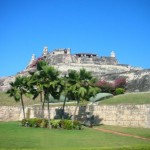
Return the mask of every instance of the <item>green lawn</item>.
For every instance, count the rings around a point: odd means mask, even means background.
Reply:
[[[9,97],[9,95],[8,95],[4,92],[0,92],[0,106],[20,106],[21,104],[20,102],[16,102],[13,97]],[[34,101],[31,96],[29,99],[29,97],[25,97],[25,96],[23,97],[25,106],[33,105],[35,104],[39,104],[39,105],[41,104],[40,99],[38,96]],[[80,103],[81,107],[83,104],[84,106],[88,104],[88,101],[84,101]],[[52,103],[52,106],[62,106],[63,104],[64,103],[58,104],[58,103],[56,104]],[[65,105],[70,106],[74,105],[72,106],[76,105],[76,102],[67,104]]]
[[[16,102],[13,97],[9,97],[9,95],[4,92],[0,92],[0,106],[20,106],[21,105],[20,102]],[[32,98],[30,98],[24,97],[24,101],[25,105],[33,105],[34,103],[39,104],[40,104],[40,100],[38,97],[36,100],[32,100]]]
[[[119,132],[123,133],[130,134],[138,136],[143,136],[141,137],[149,138],[150,140],[150,129],[146,128],[138,128],[124,127],[117,126],[107,125],[104,125],[97,127],[101,129],[106,129]]]
[[[131,137],[126,137],[118,135],[114,135],[109,133],[104,133],[90,128],[86,128],[82,130],[67,130],[49,129],[35,128],[31,128],[21,127],[18,122],[0,122],[0,150],[32,150],[40,149],[45,150],[43,149],[52,150],[101,150],[108,149],[115,150],[117,149],[124,150],[128,149],[133,150],[143,149],[148,150],[150,149],[150,142],[145,140],[138,139]]]
[[[150,92],[146,93],[138,93],[132,94],[134,93],[128,94],[126,94],[115,96],[112,98],[102,100],[99,104],[102,105],[109,105],[126,104],[150,104]],[[20,106],[20,103],[19,102],[15,102],[15,100],[11,97],[9,97],[6,93],[2,92],[0,92],[0,106]],[[40,100],[38,97],[36,100],[32,100],[32,98],[30,98],[24,97],[24,100],[26,107],[27,105],[40,104]],[[88,102],[84,102],[86,101],[82,102],[81,101],[80,105],[87,105]],[[70,105],[77,105],[75,104],[67,104]],[[61,103],[60,105],[62,105]]]
[[[100,105],[104,104],[105,105],[109,105],[124,104],[150,104],[150,92],[146,92],[148,93],[131,93],[115,96],[111,98],[107,99],[104,100],[99,103]]]

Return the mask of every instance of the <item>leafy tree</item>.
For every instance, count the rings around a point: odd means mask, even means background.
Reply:
[[[43,86],[44,82],[43,82],[44,80],[43,75],[40,73],[43,71],[43,67],[49,65],[44,61],[40,61],[37,63],[36,70],[35,72],[29,72],[31,76],[30,80],[31,79],[29,84],[31,88],[30,87],[30,92],[33,96],[34,95],[33,99],[37,98],[40,94],[40,99],[41,103],[42,107],[41,105],[42,113],[42,118],[44,118],[44,110],[45,98],[43,98],[43,92],[44,94]]]
[[[99,92],[99,88],[95,87],[95,81],[96,81],[93,77],[90,72],[89,72],[84,69],[80,69],[80,71],[78,72],[74,70],[70,70],[68,74],[68,81],[70,85],[69,90],[68,88],[69,93],[68,91],[70,97],[71,97],[77,101],[77,105],[75,109],[75,111],[73,115],[73,120],[74,120],[77,109],[79,105],[79,102],[82,100],[89,100],[90,97],[95,95]]]
[[[28,95],[29,93],[29,88],[28,84],[29,78],[27,77],[21,76],[17,76],[19,77],[16,77],[15,81],[10,83],[11,87],[7,92],[7,95],[8,93],[10,97],[14,97],[14,98],[16,102],[21,101],[22,108],[23,112],[23,116],[25,120],[25,111],[24,106],[23,95]]]
[[[42,111],[44,117],[44,103],[47,102],[48,118],[49,121],[50,119],[50,115],[49,102],[50,94],[53,98],[58,99],[59,99],[61,91],[61,86],[59,77],[59,73],[54,67],[50,66],[44,61],[39,61],[37,64],[37,71],[33,73],[32,80],[32,85],[37,92],[35,93],[35,97],[42,93],[43,93],[44,97],[44,100],[41,99],[42,102],[43,100]]]
[[[54,67],[45,65],[45,66],[42,67],[43,69],[40,73],[43,79],[43,86],[44,96],[44,100],[47,101],[48,114],[48,118],[50,121],[50,116],[49,103],[49,99],[50,95],[56,99],[59,99],[60,95],[60,90],[59,88],[60,86],[59,73]]]

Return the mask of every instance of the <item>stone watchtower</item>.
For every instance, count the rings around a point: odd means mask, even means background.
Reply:
[[[44,57],[46,57],[48,53],[48,47],[44,47],[42,55]]]
[[[110,54],[110,57],[114,57],[112,58],[116,57],[115,54],[115,52],[113,50]]]

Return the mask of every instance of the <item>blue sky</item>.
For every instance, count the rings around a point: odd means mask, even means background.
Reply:
[[[56,48],[71,48],[73,54],[81,52],[91,53],[95,53],[101,56],[109,56],[111,51],[114,50],[117,58],[121,64],[128,64],[139,67],[150,68],[150,0],[0,0],[0,72],[0,76],[6,76],[13,75],[25,68],[29,61],[33,53],[38,57],[41,56],[42,52],[44,46],[48,46],[49,51],[50,51]]]

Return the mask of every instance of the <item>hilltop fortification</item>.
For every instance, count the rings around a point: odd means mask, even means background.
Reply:
[[[89,53],[81,53],[73,54],[71,53],[71,49],[69,48],[56,49],[49,52],[47,47],[44,47],[43,52],[41,57],[36,58],[34,54],[32,56],[25,70],[19,73],[18,75],[23,74],[27,74],[27,72],[36,68],[36,65],[38,61],[43,60],[47,61],[49,65],[51,65],[58,69],[63,75],[65,75],[69,69],[77,70],[77,71],[81,69],[81,68],[85,68],[87,71],[91,71],[93,75],[99,79],[107,80],[108,81],[112,81],[119,77],[123,77],[127,79],[127,89],[129,92],[142,91],[150,91],[150,70],[145,70],[141,68],[135,67],[133,67],[129,65],[123,64],[119,64],[114,51],[110,52],[110,56],[98,56],[97,54]],[[16,78],[13,76],[11,77],[1,78],[0,81],[0,91],[4,91],[9,88],[9,82],[14,80]]]

